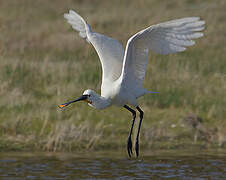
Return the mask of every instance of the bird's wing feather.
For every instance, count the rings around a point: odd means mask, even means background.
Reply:
[[[119,78],[121,74],[123,61],[124,51],[121,44],[116,40],[101,34],[93,32],[92,31],[89,25],[84,20],[81,16],[72,10],[70,10],[68,14],[64,14],[64,16],[67,20],[69,24],[71,24],[73,29],[77,31],[78,31],[80,36],[85,39],[92,44],[97,52],[101,62],[102,68],[102,86],[105,81],[114,81]]]
[[[89,40],[87,38],[86,27],[86,23],[82,17],[74,11],[73,10],[69,10],[69,12],[67,15],[65,12],[64,17],[66,20],[67,18],[68,23],[71,24],[72,28],[77,31],[78,31],[80,36],[83,38],[85,38],[89,43]]]
[[[121,76],[122,86],[127,88],[132,89],[134,95],[138,97],[142,95],[145,91],[142,86],[142,83],[144,79],[148,60],[148,52],[150,51],[161,54],[167,54],[185,51],[187,46],[191,46],[195,44],[195,43],[192,39],[200,38],[204,35],[201,32],[204,28],[205,21],[200,21],[200,17],[187,17],[189,18],[184,18],[166,22],[151,26],[137,33],[130,38],[127,43],[123,63],[123,67]]]

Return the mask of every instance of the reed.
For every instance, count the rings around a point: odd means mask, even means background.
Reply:
[[[197,41],[196,45],[190,48],[186,52],[166,56],[151,54],[144,86],[148,89],[161,92],[157,94],[148,95],[140,99],[140,103],[146,113],[143,123],[141,139],[141,145],[147,148],[173,148],[203,146],[208,147],[223,147],[226,140],[226,95],[226,62],[225,58],[226,46],[226,38],[225,34],[226,24],[225,8],[226,4],[224,0],[213,1],[209,0],[204,1],[184,0],[159,1],[155,0],[127,1],[108,1],[100,0],[78,1],[70,0],[63,1],[57,0],[53,1],[41,0],[32,1],[26,0],[14,0],[8,1],[0,0],[1,7],[0,16],[0,131],[0,146],[2,151],[11,150],[71,151],[89,149],[95,150],[102,149],[125,148],[131,119],[130,114],[122,109],[114,107],[101,111],[94,110],[83,103],[74,104],[65,111],[59,111],[57,105],[81,95],[84,89],[91,88],[100,92],[101,68],[96,52],[90,45],[79,37],[64,20],[63,14],[72,8],[82,15],[91,25],[95,31],[106,34],[119,40],[125,46],[128,39],[131,35],[149,25],[176,18],[191,16],[201,16],[206,22],[205,36]],[[192,127],[184,121],[191,114],[202,119],[201,123],[206,131]]]

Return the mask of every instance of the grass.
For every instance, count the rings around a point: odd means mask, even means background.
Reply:
[[[96,52],[92,47],[78,36],[64,20],[63,15],[69,9],[74,9],[84,17],[91,25],[94,31],[102,33],[118,39],[125,47],[127,39],[133,34],[149,25],[172,19],[189,16],[199,16],[206,21],[205,37],[196,41],[196,45],[190,48],[185,52],[166,56],[151,54],[144,86],[148,89],[161,92],[158,94],[148,95],[139,99],[141,106],[145,112],[145,116],[142,127],[141,144],[144,148],[159,148],[163,149],[203,147],[223,147],[226,141],[226,95],[226,66],[225,53],[226,49],[225,22],[226,18],[225,13],[226,4],[224,0],[214,1],[208,0],[204,1],[184,0],[178,1],[174,0],[168,1],[147,0],[135,1],[99,1],[95,0],[79,1],[67,0],[63,2],[59,0],[53,2],[41,0],[34,1],[24,0],[16,0],[6,1],[0,0],[1,4],[0,19],[0,117],[0,143],[1,151],[13,150],[60,151],[94,150],[105,149],[118,149],[125,148],[132,116],[125,110],[114,107],[101,111],[94,110],[83,103],[73,105],[63,112],[58,109],[57,105],[81,95],[84,90],[89,88],[100,92],[101,68]],[[191,126],[192,122],[188,122],[191,115],[196,119],[201,118],[200,126]]]

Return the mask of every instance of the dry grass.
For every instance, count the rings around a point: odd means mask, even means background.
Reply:
[[[80,95],[84,89],[91,88],[100,91],[101,68],[95,50],[77,35],[66,22],[62,15],[71,8],[79,12],[91,25],[95,31],[106,34],[119,40],[125,46],[126,41],[131,35],[149,25],[171,19],[189,16],[199,16],[206,21],[207,27],[204,38],[197,40],[197,44],[186,51],[175,55],[163,56],[151,54],[147,74],[144,85],[147,89],[159,91],[159,95],[151,95],[141,98],[140,102],[145,112],[145,117],[141,137],[143,146],[150,147],[173,148],[194,144],[194,130],[183,123],[182,119],[191,113],[203,119],[202,125],[208,130],[216,128],[218,132],[213,132],[215,138],[208,140],[198,133],[196,144],[218,144],[222,147],[226,140],[226,110],[226,64],[225,55],[226,49],[225,22],[226,18],[225,13],[226,4],[224,0],[215,1],[209,0],[204,1],[184,0],[178,1],[174,0],[168,1],[147,0],[135,1],[99,1],[95,0],[79,1],[68,0],[64,1],[57,0],[53,2],[44,0],[31,1],[27,0],[14,0],[8,1],[0,0],[1,7],[0,16],[0,130],[1,149],[30,149],[54,151],[68,151],[82,149],[119,148],[125,146],[130,124],[130,114],[123,110],[113,107],[101,112],[93,109],[82,103],[72,106],[67,110],[62,112],[57,109],[57,104],[76,97]]]

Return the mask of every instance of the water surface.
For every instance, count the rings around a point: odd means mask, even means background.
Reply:
[[[13,153],[0,153],[0,179],[10,180],[31,179],[41,179],[46,180],[59,179],[138,179],[193,179],[201,180],[208,179],[226,179],[226,152],[222,151],[210,151],[206,152],[199,151],[189,152],[167,151],[143,153],[139,159],[134,158],[130,159],[124,154],[113,152],[83,153]]]

